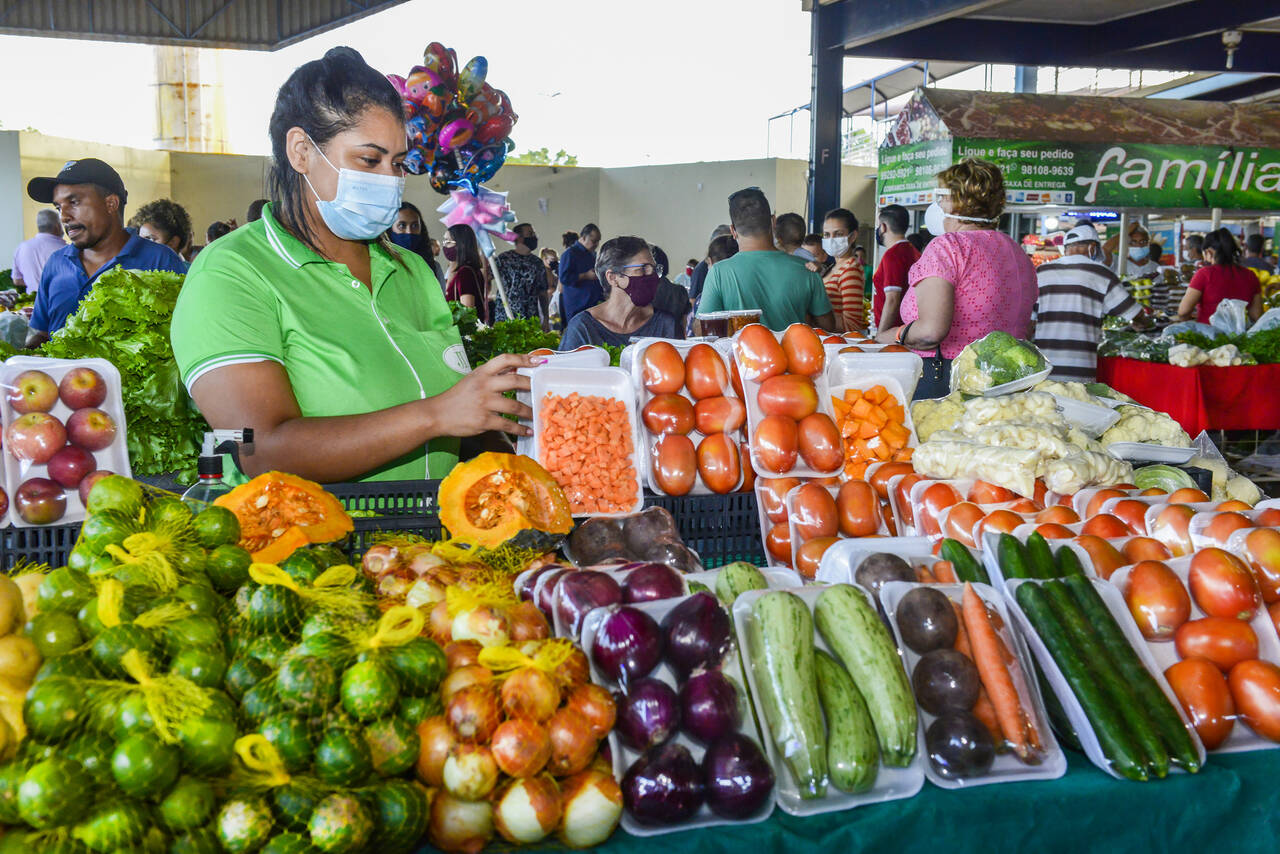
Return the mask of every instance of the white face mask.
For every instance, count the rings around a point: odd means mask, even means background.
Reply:
[[[822,239],[822,246],[825,252],[831,256],[838,257],[848,251],[849,245],[849,238],[847,235]]]
[[[1141,262],[1146,261],[1150,253],[1149,247],[1129,247],[1129,255],[1130,259],[1136,262]]]
[[[925,213],[925,226],[934,237],[945,233],[945,219],[951,219],[969,222],[988,223],[997,222],[996,218],[983,218],[958,215],[945,212],[939,203],[935,201],[929,205]]]

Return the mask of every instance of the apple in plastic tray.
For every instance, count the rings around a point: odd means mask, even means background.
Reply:
[[[67,430],[57,418],[44,412],[32,412],[22,415],[10,424],[6,439],[6,443],[10,452],[16,459],[37,464],[46,464],[67,443]]]
[[[108,413],[98,408],[77,409],[68,419],[66,431],[68,439],[72,444],[89,451],[97,451],[107,448],[114,441],[117,429],[114,421]]]
[[[66,511],[66,496],[62,486],[50,479],[38,477],[25,481],[16,491],[14,497],[14,506],[20,516],[30,524],[50,524],[62,518]]]
[[[56,452],[47,464],[49,478],[68,489],[76,489],[86,476],[97,469],[97,463],[92,453],[75,445],[67,445]]]
[[[58,401],[59,393],[58,385],[49,374],[39,370],[27,370],[18,375],[6,390],[6,399],[16,413],[21,414],[36,412],[49,412]]]
[[[105,402],[108,391],[107,384],[101,374],[91,368],[84,366],[76,366],[67,371],[58,385],[58,395],[66,406],[73,410],[99,407]]]

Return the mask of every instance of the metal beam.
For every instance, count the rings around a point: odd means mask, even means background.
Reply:
[[[995,5],[1002,0],[893,0],[842,0],[819,7],[831,11],[831,18],[822,35],[824,47],[852,48],[933,25]]]
[[[1224,86],[1214,91],[1191,96],[1187,100],[1238,101],[1260,98],[1280,93],[1280,75],[1264,75],[1230,85]]]
[[[1242,28],[1280,15],[1280,11],[1275,0],[1233,0],[1225,3],[1220,0],[1184,0],[1179,5],[1159,10],[1157,14],[1141,12],[1096,27],[1096,49],[1100,53],[1150,48],[1173,43],[1179,43],[1195,37],[1211,35],[1219,39],[1221,31]]]
[[[824,37],[839,9],[833,5],[818,5],[811,14],[812,89],[811,94],[811,139],[808,175],[807,218],[811,230],[820,230],[822,216],[826,211],[839,206],[842,150],[840,129],[843,110],[843,50],[825,47]]]

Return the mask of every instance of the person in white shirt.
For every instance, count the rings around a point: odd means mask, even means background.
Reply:
[[[37,290],[45,263],[49,256],[66,245],[63,236],[63,231],[57,211],[50,208],[40,210],[36,217],[37,235],[19,244],[15,250],[11,275],[16,288],[24,288],[29,293],[33,293]]]
[[[1109,239],[1103,247],[1107,257],[1111,259],[1111,268],[1121,279],[1136,279],[1153,278],[1159,269],[1159,263],[1150,259],[1150,235],[1140,223],[1134,222],[1129,229],[1128,256],[1123,259],[1115,257],[1119,241],[1118,235]]]

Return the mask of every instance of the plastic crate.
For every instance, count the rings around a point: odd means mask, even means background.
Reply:
[[[20,560],[28,563],[47,564],[51,569],[65,566],[69,553],[77,542],[81,525],[75,524],[25,528],[9,527],[0,532],[0,570],[9,575]]]
[[[672,514],[685,544],[699,553],[705,567],[713,568],[742,559],[761,566],[767,563],[759,531],[759,521],[756,498],[753,492],[722,495],[701,495],[669,496],[646,493],[645,506],[662,506]]]

